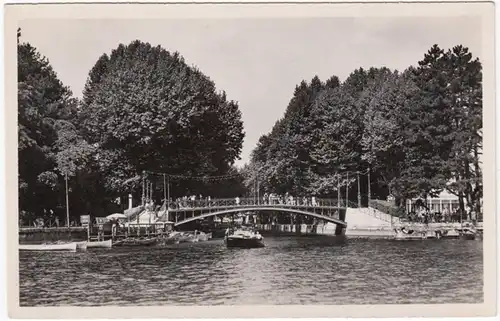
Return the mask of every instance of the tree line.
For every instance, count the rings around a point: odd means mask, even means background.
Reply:
[[[181,55],[137,40],[127,45],[121,44],[109,53],[102,53],[89,73],[81,99],[75,98],[71,90],[60,81],[48,60],[31,45],[20,41],[22,31],[18,30],[18,167],[20,217],[24,224],[38,217],[66,217],[65,184],[68,178],[69,198],[72,220],[83,214],[102,216],[123,209],[127,194],[132,193],[137,203],[141,196],[144,171],[160,172],[190,176],[235,175],[231,182],[211,181],[175,180],[171,182],[171,197],[202,194],[214,197],[230,197],[236,192],[244,193],[243,180],[233,164],[240,155],[244,134],[238,102],[227,99],[225,92],[216,90],[214,82],[195,67],[187,65]],[[146,177],[153,185],[153,196],[159,203],[163,196],[162,177]]]
[[[460,210],[481,212],[482,190],[481,156],[482,152],[482,67],[479,59],[475,59],[466,47],[459,45],[446,51],[435,44],[415,66],[411,66],[402,72],[383,68],[356,69],[342,83],[336,75],[323,82],[316,76],[309,82],[303,81],[297,85],[283,117],[277,121],[270,132],[261,136],[251,156],[251,161],[245,168],[247,188],[255,190],[255,178],[259,179],[261,193],[265,191],[283,194],[288,192],[294,195],[315,195],[321,197],[337,197],[339,180],[343,196],[347,186],[357,190],[356,174],[347,177],[346,172],[354,173],[369,170],[371,175],[371,192],[373,198],[384,198],[390,194],[394,196],[398,206],[403,207],[407,199],[435,196],[445,189],[459,197]],[[361,184],[363,203],[367,201],[367,177],[363,175]],[[350,192],[350,200],[356,200],[358,193]]]
[[[209,195],[213,198],[255,194],[255,177],[258,177],[261,195],[266,192],[336,198],[340,181],[343,196],[347,185],[355,189],[357,176],[344,174],[370,171],[372,197],[381,199],[392,193],[400,206],[409,198],[432,196],[445,189],[458,196],[461,210],[481,211],[482,191],[481,155],[482,151],[482,84],[481,63],[462,45],[446,51],[435,45],[426,53],[421,61],[402,72],[382,68],[356,69],[342,83],[336,75],[323,82],[317,77],[297,85],[283,117],[276,122],[270,133],[263,135],[252,153],[250,162],[240,171],[233,165],[240,155],[244,133],[238,103],[227,98],[225,92],[218,92],[213,81],[196,68],[187,65],[181,55],[140,41],[120,45],[109,53],[102,53],[89,73],[81,99],[74,98],[72,91],[60,81],[46,58],[28,43],[19,42],[22,33],[18,29],[18,100],[19,208],[23,221],[46,216],[53,210],[58,217],[65,217],[65,182],[68,177],[71,217],[90,213],[98,217],[124,208],[115,201],[131,192],[136,201],[141,197],[143,177],[153,183],[153,196],[160,201],[164,194],[162,176],[147,175],[145,171],[192,176],[234,175],[230,180],[173,180],[169,182],[172,198],[188,195]],[[368,184],[365,174],[360,184],[365,204]],[[356,200],[356,193],[350,192],[350,200]]]

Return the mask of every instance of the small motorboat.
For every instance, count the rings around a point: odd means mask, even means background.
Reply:
[[[129,238],[127,239],[119,240],[112,244],[112,246],[149,246],[153,245],[157,243],[157,239],[155,238],[149,238],[139,239]]]
[[[70,242],[72,243],[48,244],[29,244],[19,245],[19,250],[22,251],[67,251],[76,252],[77,248],[77,243],[75,242]]]
[[[403,227],[399,229],[395,229],[395,234],[394,239],[397,240],[423,240],[428,238],[427,233],[428,232],[419,232],[412,230],[408,230],[404,227]]]
[[[263,236],[259,233],[255,231],[251,228],[241,228],[234,230],[230,229],[226,230],[226,234],[224,240],[225,243],[228,248],[258,248],[265,247],[263,240]]]
[[[110,239],[106,241],[101,241],[87,242],[87,248],[111,248],[113,244],[111,239]]]
[[[198,234],[196,234],[196,236],[199,242],[209,241],[207,240],[211,239],[211,233],[198,232]]]
[[[478,233],[478,232],[474,224],[468,223],[470,222],[466,222],[461,225],[461,227],[456,229],[459,235],[460,239],[471,240],[475,240]]]
[[[459,237],[458,233],[457,232],[453,230],[442,229],[438,229],[434,231],[436,239],[455,239]]]
[[[460,239],[470,240],[474,240],[476,239],[476,235],[477,233],[475,229],[469,227],[465,227],[465,228],[458,229],[458,234],[459,232]]]

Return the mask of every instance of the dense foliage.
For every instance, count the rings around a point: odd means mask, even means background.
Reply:
[[[481,65],[478,59],[473,59],[467,48],[458,45],[447,52],[435,45],[425,55],[416,67],[410,67],[402,73],[384,68],[357,69],[341,84],[335,75],[323,84],[316,76],[308,83],[303,81],[297,86],[283,118],[277,121],[270,133],[262,136],[252,154],[251,162],[246,168],[247,175],[246,184],[251,188],[256,176],[260,180],[261,192],[290,193],[297,195],[307,194],[325,197],[337,197],[339,180],[344,196],[346,183],[354,189],[355,173],[370,170],[372,196],[382,198],[392,193],[400,205],[406,199],[434,195],[445,189],[459,196],[462,210],[466,199],[470,210],[480,211],[482,195],[482,178],[480,157],[482,148],[482,83]],[[361,192],[365,203],[367,194],[367,178],[365,174],[361,179]],[[349,199],[355,200],[358,193],[352,192]]]
[[[29,219],[36,213],[48,214],[49,210],[60,210],[63,205],[64,193],[61,176],[65,174],[67,170],[74,172],[75,166],[70,159],[71,150],[66,150],[65,145],[71,137],[69,137],[71,129],[75,128],[73,122],[76,116],[76,102],[72,97],[71,91],[60,82],[46,59],[42,57],[30,44],[19,44],[18,49],[18,113],[19,195],[19,203],[22,217]]]
[[[242,177],[233,166],[240,153],[244,136],[241,114],[237,103],[227,99],[224,92],[218,93],[213,82],[198,70],[187,65],[178,53],[171,54],[162,48],[136,41],[128,45],[121,44],[109,55],[103,54],[90,71],[81,101],[76,100],[69,89],[62,84],[46,58],[42,57],[29,43],[19,43],[20,32],[18,30],[18,48],[19,188],[20,194],[19,205],[23,220],[30,220],[35,217],[48,216],[51,210],[61,218],[65,218],[65,177],[69,181],[71,217],[85,214],[104,215],[121,208],[113,201],[130,193],[135,194],[136,204],[141,194],[143,171],[163,172],[193,176],[234,175],[229,188],[227,182],[198,180],[171,180],[171,197],[195,194],[226,196],[238,189],[243,193]],[[162,178],[150,174],[147,179],[153,183],[154,197],[158,204],[163,196]]]
[[[481,211],[482,189],[481,154],[482,150],[482,80],[481,65],[465,47],[458,46],[446,51],[434,45],[416,66],[400,72],[384,68],[356,69],[343,83],[335,75],[324,82],[315,76],[310,82],[302,81],[296,88],[283,117],[277,121],[271,131],[260,138],[249,163],[240,171],[233,166],[239,156],[244,136],[241,114],[236,101],[228,100],[224,92],[217,92],[214,83],[196,68],[188,66],[180,55],[139,41],[119,46],[109,54],[104,53],[89,72],[81,102],[74,98],[72,93],[59,79],[47,60],[29,44],[19,42],[21,34],[18,30],[19,207],[22,219],[26,221],[42,216],[50,216],[51,211],[61,218],[65,217],[65,179],[68,178],[71,215],[73,219],[82,214],[105,215],[124,208],[116,200],[132,193],[137,203],[141,196],[144,177],[153,184],[153,196],[158,203],[164,197],[164,177],[160,173],[180,175],[168,180],[172,198],[188,195],[227,197],[255,194],[258,180],[261,195],[265,192],[335,198],[340,192],[344,198],[346,185],[356,189],[356,172],[370,172],[372,197],[385,198],[390,192],[401,204],[405,199],[436,194],[445,189],[457,195],[463,209],[467,203],[469,210]],[[367,200],[367,175],[361,175],[363,202]],[[224,179],[193,179],[188,177],[211,177],[223,175]],[[351,200],[357,200],[355,191],[349,194]]]
[[[99,146],[99,157],[102,172],[107,174],[105,184],[108,189],[119,191],[129,190],[132,186],[123,184],[128,178],[141,174],[145,170],[186,175],[220,175],[228,172],[240,153],[244,135],[240,112],[236,102],[227,100],[225,93],[217,93],[213,82],[198,70],[187,65],[178,53],[171,54],[160,47],[155,47],[135,40],[127,46],[123,45],[112,51],[109,57],[105,54],[101,56],[90,73],[84,92],[84,96],[80,116],[82,128],[91,143]],[[205,193],[209,187],[201,186],[199,182],[184,182],[175,187],[176,193]],[[135,181],[135,189],[140,185],[140,181]]]

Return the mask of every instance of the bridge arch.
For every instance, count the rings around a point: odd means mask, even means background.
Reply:
[[[339,219],[339,218],[327,216],[320,214],[316,213],[293,208],[271,207],[243,207],[239,208],[235,208],[212,212],[208,212],[197,216],[187,218],[181,221],[175,223],[174,226],[177,226],[201,219],[213,216],[220,215],[242,212],[251,211],[264,211],[285,212],[299,214],[313,217],[327,221],[343,227],[347,226],[346,222]]]

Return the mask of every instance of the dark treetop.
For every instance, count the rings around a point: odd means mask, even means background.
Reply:
[[[178,53],[171,54],[160,47],[137,41],[126,45],[121,44],[109,55],[103,54],[91,70],[80,102],[73,98],[69,89],[60,82],[46,59],[28,44],[18,44],[19,94],[19,156],[20,208],[26,216],[40,216],[51,209],[60,214],[65,209],[64,178],[68,174],[70,189],[70,203],[74,210],[71,215],[87,214],[91,211],[99,216],[118,209],[109,207],[110,201],[129,192],[139,197],[141,182],[139,176],[144,170],[196,176],[207,175],[238,174],[233,165],[240,153],[244,136],[241,114],[237,103],[226,98],[226,94],[217,92],[214,83],[197,69],[187,65]],[[215,196],[227,194],[231,189],[219,182],[172,181],[172,189],[181,195],[185,193],[203,193],[208,190]],[[154,197],[163,197],[162,185],[154,184]],[[237,176],[231,181],[233,189],[241,186],[241,179]]]
[[[342,174],[340,178],[341,189],[344,196],[346,180],[355,189],[356,172],[371,170],[371,189],[373,197],[385,197],[390,193],[396,197],[397,203],[404,204],[405,199],[436,194],[445,189],[459,196],[460,206],[464,210],[464,198],[470,206],[467,210],[480,211],[480,200],[482,196],[482,175],[480,167],[480,156],[482,149],[482,82],[481,65],[478,59],[474,60],[466,47],[457,46],[445,52],[435,44],[415,67],[410,67],[402,73],[384,68],[357,69],[342,83],[334,76],[324,83],[314,76],[310,83],[303,81],[297,86],[283,118],[277,121],[271,132],[262,136],[252,154],[251,162],[246,169],[246,185],[252,186],[255,174],[259,172],[260,184],[266,192],[305,194],[335,197],[337,193],[337,175]],[[367,176],[362,176],[361,192],[366,202],[367,188]],[[357,193],[351,192],[351,199],[356,199]],[[352,172],[348,179],[345,172]]]

